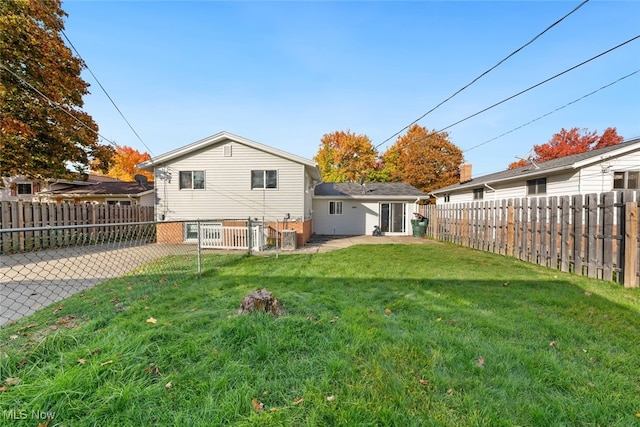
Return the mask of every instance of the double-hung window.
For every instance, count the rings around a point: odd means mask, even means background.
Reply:
[[[342,201],[330,201],[329,204],[329,214],[332,215],[342,215],[343,211]]]
[[[614,176],[613,189],[625,189],[636,190],[640,189],[640,171],[626,171],[624,172],[614,172]]]
[[[204,171],[179,171],[179,189],[205,189],[205,175]]]
[[[18,183],[17,186],[17,194],[20,195],[31,195],[32,193],[32,184],[30,183]]]
[[[482,200],[484,195],[484,189],[482,188],[477,188],[473,190],[473,199],[476,200]]]
[[[278,177],[277,170],[251,170],[251,189],[276,189],[278,186]]]

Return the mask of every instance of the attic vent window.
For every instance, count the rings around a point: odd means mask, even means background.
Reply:
[[[226,145],[224,146],[223,147],[223,156],[226,157],[231,157],[232,155],[232,145]]]

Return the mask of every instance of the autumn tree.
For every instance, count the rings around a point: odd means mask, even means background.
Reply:
[[[463,161],[462,151],[448,140],[448,133],[431,131],[414,123],[404,136],[400,136],[396,141],[382,156],[383,169],[388,174],[390,181],[400,181],[408,183],[425,192],[453,184],[459,180],[459,167]]]
[[[533,151],[536,154],[530,158],[537,162],[542,162],[570,155],[598,149],[617,144],[623,141],[623,137],[619,136],[615,128],[608,127],[600,137],[596,131],[590,132],[586,129],[579,130],[576,126],[569,130],[562,128],[560,132],[553,135],[547,143],[539,145],[534,145]],[[528,165],[529,163],[528,159],[522,159],[509,165],[509,169],[512,169]]]
[[[79,76],[84,65],[81,59],[74,57],[59,35],[64,28],[63,18],[67,15],[61,8],[61,0],[0,0],[0,153],[0,176],[24,175],[31,177],[69,177],[71,173],[66,166],[70,164],[84,172],[92,159],[99,158],[104,171],[108,168],[113,148],[98,143],[97,126],[92,117],[82,110],[83,102],[82,97],[88,93],[88,84]]]
[[[144,175],[148,180],[153,181],[153,172],[140,170],[135,167],[138,164],[151,159],[150,155],[145,152],[141,152],[129,146],[117,146],[110,167],[106,173],[102,173],[98,170],[100,165],[99,160],[93,161],[92,166],[93,172],[99,175],[103,175],[119,179],[126,182],[134,181],[136,174]]]
[[[378,154],[366,135],[358,135],[349,131],[338,131],[328,134],[326,134],[322,137],[319,150],[314,159],[317,163],[319,167],[324,181],[331,182],[354,182],[363,179],[370,180],[370,176],[376,167]]]

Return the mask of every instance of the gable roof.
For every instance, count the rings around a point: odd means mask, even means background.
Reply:
[[[154,166],[158,166],[201,149],[227,141],[231,141],[298,163],[305,166],[314,180],[321,181],[320,172],[316,163],[311,160],[259,143],[225,131],[223,131],[195,142],[152,158],[135,166],[143,170],[153,170]]]
[[[400,199],[404,200],[408,199],[425,198],[428,196],[412,185],[405,183],[389,183],[369,182],[362,184],[350,182],[338,183],[330,183],[322,183],[316,186],[314,190],[314,197],[357,199]]]
[[[562,157],[539,163],[529,165],[514,169],[508,169],[503,171],[474,178],[467,182],[455,184],[432,191],[432,194],[437,194],[449,192],[457,190],[475,188],[487,184],[508,182],[545,176],[569,170],[574,170],[615,157],[632,152],[640,150],[640,138],[635,138],[615,145],[599,149]]]

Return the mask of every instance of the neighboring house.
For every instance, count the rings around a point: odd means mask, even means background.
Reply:
[[[471,165],[465,163],[461,167],[461,182],[431,192],[437,199],[436,204],[453,203],[514,198],[546,196],[559,196],[606,192],[625,189],[634,190],[640,189],[640,137],[616,145],[559,158],[540,163],[534,162],[527,166],[473,178],[471,174]]]
[[[312,199],[314,186],[321,181],[320,172],[315,162],[226,132],[221,132],[191,144],[155,157],[138,165],[139,169],[153,171],[155,176],[156,218],[161,221],[187,221],[185,228],[182,232],[183,240],[194,233],[194,224],[188,220],[254,219],[267,222],[286,221],[288,229],[294,229],[297,234],[297,244],[302,245],[310,238],[312,227]]]
[[[109,205],[128,206],[134,205],[147,206],[154,206],[154,182],[126,182],[117,180],[113,181],[105,180],[100,182],[93,182],[89,185],[78,185],[70,184],[62,188],[43,191],[38,194],[41,201],[53,201],[58,202],[67,201],[75,203],[101,203]]]
[[[130,200],[130,195],[137,195],[138,201],[142,196],[140,187],[134,188],[131,184],[137,185],[137,183],[126,183],[115,178],[95,175],[90,175],[85,179],[74,180],[60,179],[46,179],[28,178],[24,176],[2,177],[3,183],[0,189],[0,201],[48,201],[93,202],[104,203],[108,201],[112,203]],[[94,186],[117,183],[122,187],[114,186],[107,188]],[[143,202],[149,206],[153,205],[153,195]],[[153,187],[153,182],[148,189],[141,190],[146,191]],[[90,197],[93,192],[97,197]]]
[[[375,226],[379,226],[383,234],[399,234],[410,235],[412,231],[411,219],[419,212],[419,204],[424,202],[428,199],[427,195],[411,185],[404,183],[322,183],[315,187],[313,206],[314,219],[313,230],[317,235],[358,235],[371,234]]]

